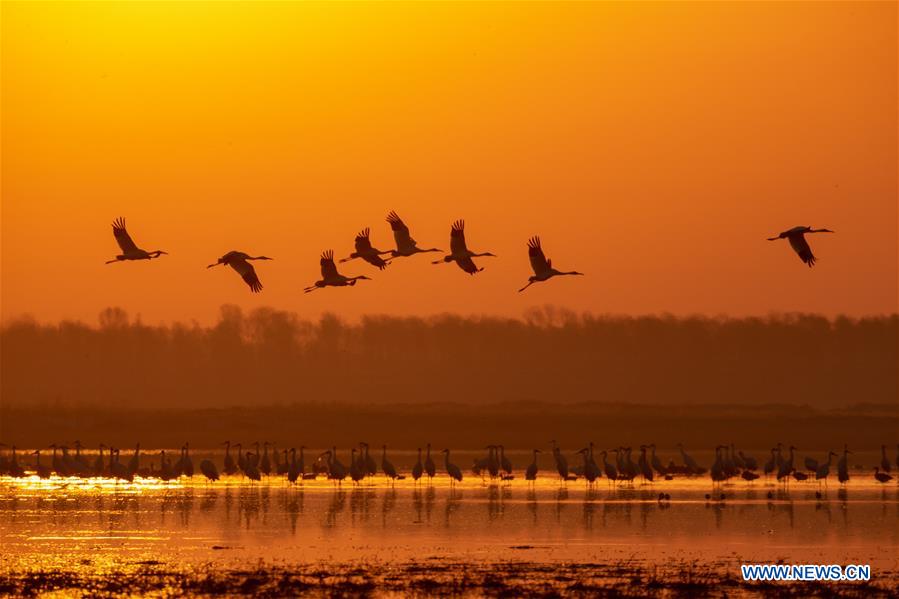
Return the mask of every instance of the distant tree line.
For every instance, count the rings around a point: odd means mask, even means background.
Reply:
[[[417,403],[452,402],[483,404],[503,401],[576,402],[633,402],[680,406],[689,403],[734,404],[788,403],[831,408],[859,403],[894,403],[899,393],[899,316],[831,319],[804,314],[749,318],[649,316],[635,317],[577,314],[550,307],[532,310],[522,319],[442,315],[428,318],[369,316],[350,324],[331,314],[309,322],[293,313],[264,308],[245,313],[235,306],[222,306],[218,323],[209,327],[181,324],[147,326],[116,307],[101,312],[98,327],[76,322],[46,324],[25,318],[9,322],[0,331],[0,392],[6,406],[71,405],[114,405],[133,407],[257,406],[311,401]]]

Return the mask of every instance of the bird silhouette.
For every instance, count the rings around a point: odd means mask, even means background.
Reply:
[[[396,469],[394,465],[388,459],[386,453],[386,444],[382,446],[382,453],[381,468],[387,477],[394,481],[398,478],[398,474]]]
[[[371,280],[366,276],[347,277],[339,273],[334,262],[334,255],[333,250],[326,250],[321,255],[320,262],[322,279],[303,289],[307,293],[329,286],[341,287],[339,286],[354,286],[358,280]]]
[[[556,468],[561,480],[567,480],[569,473],[568,463],[566,458],[562,454],[555,440],[552,440],[551,443],[553,456],[556,463]]]
[[[417,460],[415,464],[412,469],[411,473],[413,480],[417,482],[421,478],[423,474],[424,469],[422,459],[422,451],[420,447],[417,450]]]
[[[133,260],[150,260],[168,253],[161,250],[148,251],[138,248],[127,231],[124,217],[118,217],[112,224],[114,237],[122,252],[113,259],[105,262],[108,264],[120,261]]]
[[[527,468],[525,474],[525,479],[528,481],[535,481],[537,477],[538,471],[538,465],[537,458],[540,451],[539,449],[533,449],[533,459],[531,463]]]
[[[467,248],[464,231],[464,220],[457,220],[452,225],[450,237],[450,254],[446,256],[441,260],[434,261],[432,264],[437,264],[455,262],[464,271],[470,274],[475,274],[483,269],[476,266],[472,259],[474,257],[497,257],[490,252],[476,253],[472,252]]]
[[[546,258],[542,249],[540,238],[535,236],[528,240],[528,253],[531,266],[535,274],[529,277],[527,284],[517,291],[522,292],[535,282],[543,282],[555,276],[574,275],[581,275],[585,274],[577,271],[571,271],[563,272],[552,267],[552,261]]]
[[[812,252],[810,246],[805,238],[805,234],[822,232],[829,233],[835,232],[828,229],[814,229],[809,226],[798,226],[790,229],[779,234],[775,237],[768,238],[769,241],[775,241],[784,238],[788,240],[792,248],[804,263],[811,267],[816,263],[816,258]]]
[[[229,266],[241,276],[244,281],[250,288],[253,293],[257,293],[261,291],[263,287],[259,279],[253,266],[248,262],[254,260],[273,260],[266,256],[250,256],[244,252],[236,251],[229,251],[214,263],[207,266],[207,268],[211,268],[220,264],[225,264]]]
[[[838,457],[838,454],[829,450],[826,461],[818,466],[816,470],[816,480],[824,480],[826,485],[827,479],[829,475],[832,459],[834,457]]]
[[[894,478],[889,474],[881,471],[879,467],[874,467],[875,472],[874,476],[877,481],[881,483],[886,483]]]
[[[396,245],[396,249],[389,252],[392,258],[403,257],[409,257],[418,253],[441,252],[442,250],[435,248],[423,249],[417,246],[417,242],[411,236],[408,228],[395,211],[391,211],[386,218],[387,222],[391,225]]]
[[[210,481],[214,481],[219,480],[220,476],[218,471],[216,467],[212,461],[208,459],[205,459],[200,462],[199,467],[202,474]]]
[[[357,234],[354,241],[355,247],[355,251],[348,257],[340,260],[341,263],[360,258],[381,270],[386,269],[387,263],[380,255],[391,254],[391,251],[382,251],[372,246],[370,239],[370,228],[365,228]]]
[[[455,481],[461,482],[463,478],[462,471],[457,465],[450,462],[450,449],[444,449],[443,452],[445,456],[445,468],[451,479],[451,486]]]
[[[843,454],[838,461],[837,466],[838,479],[841,484],[848,482],[850,478],[848,466],[848,457],[851,453],[845,445]]]
[[[424,464],[424,468],[430,482],[434,477],[436,473],[436,466],[434,461],[431,455],[431,445],[429,442],[426,447],[426,455]]]

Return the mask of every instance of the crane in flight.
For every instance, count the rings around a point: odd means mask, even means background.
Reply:
[[[104,262],[107,264],[128,260],[149,260],[157,258],[161,255],[167,255],[167,252],[161,250],[147,251],[137,247],[126,229],[125,218],[119,217],[112,222],[113,234],[123,254],[117,255],[114,259]]]
[[[390,250],[391,258],[404,257],[410,257],[417,253],[440,252],[443,250],[436,248],[425,249],[418,247],[417,242],[412,238],[408,227],[400,218],[395,211],[391,211],[386,218],[387,221],[391,226],[396,245],[396,250]]]
[[[327,250],[322,253],[320,260],[322,279],[309,286],[304,288],[304,292],[308,293],[320,288],[328,286],[354,286],[358,280],[371,280],[366,276],[347,277],[339,273],[334,262],[334,255],[333,250]]]
[[[229,265],[233,270],[239,274],[244,281],[250,288],[253,293],[257,293],[261,291],[263,287],[253,266],[249,261],[256,260],[273,260],[266,256],[251,256],[243,252],[231,250],[227,253],[218,259],[216,263],[208,265],[207,268],[211,268],[221,264]]]
[[[809,226],[797,226],[780,233],[775,237],[768,238],[769,241],[775,241],[781,239],[787,239],[793,249],[802,261],[811,267],[816,263],[816,259],[805,237],[806,234],[813,233],[833,233],[834,231],[827,229],[814,229]]]
[[[573,275],[581,275],[585,274],[577,271],[571,271],[563,272],[552,267],[551,259],[546,258],[542,249],[540,238],[537,235],[528,240],[528,253],[531,266],[535,274],[529,277],[527,284],[517,291],[521,292],[528,288],[532,283],[546,281],[554,276]]]
[[[365,228],[357,234],[354,241],[355,247],[355,251],[348,257],[340,260],[341,263],[360,258],[381,270],[386,268],[387,262],[380,256],[384,254],[390,254],[392,251],[382,251],[372,246],[370,239],[370,228]]]
[[[457,220],[452,225],[450,237],[450,254],[446,256],[441,260],[434,261],[432,264],[437,264],[455,262],[464,271],[472,275],[484,269],[476,266],[472,259],[474,257],[497,257],[490,252],[476,253],[469,250],[466,244],[464,230],[464,220]]]

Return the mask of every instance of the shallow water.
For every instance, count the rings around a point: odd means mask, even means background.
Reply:
[[[105,479],[0,479],[0,539],[7,590],[25,592],[37,582],[23,579],[24,573],[43,573],[40,584],[64,574],[53,589],[76,589],[85,584],[138,576],[132,584],[147,584],[147,576],[168,591],[215,592],[184,582],[237,573],[239,581],[224,582],[226,593],[239,592],[251,573],[288,573],[307,590],[361,580],[365,590],[409,592],[411,583],[426,581],[425,589],[478,594],[494,588],[522,593],[606,591],[639,576],[674,583],[693,576],[709,589],[758,590],[739,581],[739,563],[783,563],[871,564],[872,582],[864,592],[896,588],[899,579],[899,488],[894,482],[881,486],[861,472],[846,486],[793,482],[789,488],[762,480],[724,485],[711,499],[708,479],[686,479],[613,487],[602,479],[589,490],[581,480],[561,484],[547,472],[534,485],[520,479],[492,485],[472,475],[452,489],[443,475],[428,485],[377,477],[358,486],[346,482],[340,487],[321,479],[289,487],[281,477],[255,484],[234,476],[209,485],[199,477],[166,483],[142,478],[130,485]],[[861,589],[857,583],[838,583],[845,593]],[[669,493],[670,501],[658,501],[659,492]],[[586,578],[595,586],[582,589]],[[129,592],[113,586],[108,592]]]

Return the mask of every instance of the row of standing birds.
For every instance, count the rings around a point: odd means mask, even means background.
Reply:
[[[631,483],[639,477],[646,483],[652,483],[658,476],[670,481],[676,476],[699,476],[708,472],[714,484],[721,484],[737,476],[750,482],[761,477],[758,459],[735,449],[733,444],[716,446],[714,462],[709,469],[702,467],[678,444],[682,464],[676,464],[672,458],[666,466],[656,454],[655,444],[642,445],[635,462],[630,446],[599,451],[601,465],[595,460],[593,441],[577,452],[580,457],[572,466],[554,439],[551,450],[556,472],[562,482],[582,478],[590,485],[604,476],[610,484]],[[339,483],[350,477],[355,484],[381,473],[392,481],[405,479],[387,456],[387,446],[383,444],[379,463],[371,454],[369,444],[362,442],[351,450],[350,465],[344,465],[338,457],[336,447],[321,453],[306,467],[305,447],[278,450],[270,443],[253,443],[255,451],[245,450],[241,444],[226,441],[222,472],[209,458],[200,461],[199,470],[210,481],[218,480],[221,475],[239,475],[258,481],[264,476],[285,476],[290,483],[324,477]],[[41,463],[41,450],[34,450],[35,461],[31,472],[44,479],[53,475],[83,477],[105,476],[133,482],[135,476],[154,477],[165,481],[194,476],[195,470],[188,443],[183,444],[176,460],[161,451],[159,469],[154,463],[142,468],[140,443],[136,445],[127,463],[121,461],[119,449],[101,444],[96,457],[88,459],[80,442],[75,441],[73,454],[68,446],[52,444],[51,464]],[[779,442],[761,469],[766,477],[773,475],[781,482],[813,480],[826,482],[831,470],[832,459],[837,456],[837,476],[840,483],[849,481],[848,450],[845,446],[841,455],[829,450],[822,462],[806,456],[803,469],[794,467],[795,447],[790,445],[788,456]],[[471,471],[474,475],[493,480],[513,480],[515,471],[503,445],[488,445],[486,456],[474,460]],[[437,475],[437,466],[431,454],[431,445],[427,443],[426,450],[417,449],[417,460],[409,474],[415,482],[427,476],[429,481]],[[0,456],[0,475],[24,477],[29,471],[20,463],[14,445],[8,456]],[[881,464],[875,468],[875,479],[882,483],[890,482],[892,466],[886,452],[886,445],[881,445]],[[462,468],[451,462],[449,449],[444,449],[444,470],[452,483],[463,480]],[[538,456],[542,451],[534,448],[532,460],[523,473],[526,481],[536,481],[539,471]],[[895,465],[899,469],[899,444]]]
[[[779,443],[770,450],[770,456],[762,468],[766,477],[774,475],[776,479],[786,485],[793,479],[800,482],[810,480],[826,484],[831,471],[833,458],[837,458],[837,478],[841,484],[850,480],[848,457],[851,453],[846,446],[841,454],[829,450],[821,462],[810,456],[805,456],[803,464],[804,468],[796,468],[795,463],[795,446],[790,446],[788,455],[784,454],[783,444]],[[709,470],[713,483],[723,483],[737,476],[749,481],[759,478],[757,461],[750,456],[746,456],[741,452],[735,454],[733,446],[723,445],[716,447],[714,463]],[[891,464],[886,452],[886,445],[881,445],[882,459],[880,465],[874,468],[874,477],[878,482],[885,483],[893,479],[890,474]],[[897,444],[896,467],[899,468],[899,446]]]
[[[411,236],[408,226],[402,221],[395,211],[391,211],[386,218],[392,229],[396,248],[382,251],[372,245],[370,228],[366,228],[356,235],[354,242],[355,250],[339,262],[361,259],[382,271],[392,260],[403,257],[410,257],[420,253],[443,252],[437,248],[422,249]],[[472,259],[479,257],[497,257],[491,252],[473,252],[468,248],[465,237],[465,224],[463,220],[457,220],[452,224],[450,232],[450,252],[432,264],[454,263],[466,273],[473,275],[483,270]],[[577,271],[561,271],[553,267],[551,260],[546,258],[539,237],[533,236],[527,242],[528,255],[533,274],[519,291],[523,291],[534,283],[546,281],[555,276],[584,275]],[[258,275],[250,261],[273,259],[264,255],[252,256],[244,252],[231,250],[206,268],[227,264],[240,275],[252,292],[257,293],[263,288]],[[325,250],[320,257],[321,279],[303,289],[307,293],[326,287],[340,287],[353,286],[360,280],[371,280],[365,275],[347,276],[340,273],[335,263],[333,250]],[[161,250],[146,251],[137,246],[126,229],[125,219],[120,217],[112,223],[114,237],[122,252],[106,264],[134,260],[150,260],[168,253]],[[787,239],[801,260],[810,267],[815,264],[816,259],[804,236],[809,233],[834,232],[828,229],[814,229],[809,226],[798,226],[783,232],[769,240]]]

